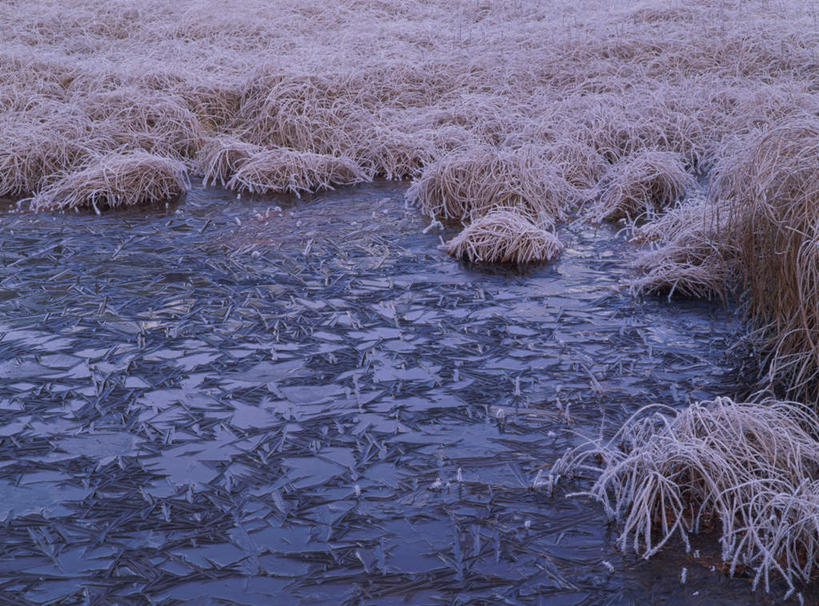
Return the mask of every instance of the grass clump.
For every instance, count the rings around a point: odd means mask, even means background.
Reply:
[[[478,218],[445,245],[447,252],[454,257],[466,259],[471,262],[528,264],[549,261],[560,253],[563,247],[555,234],[515,209],[498,208]]]
[[[434,133],[427,131],[408,133],[393,129],[378,127],[362,133],[361,141],[356,145],[356,159],[370,174],[392,180],[397,180],[415,178],[419,176],[425,165],[431,163],[435,154]]]
[[[597,220],[615,221],[621,219],[632,220],[645,214],[664,209],[681,199],[687,190],[694,185],[694,179],[686,172],[683,160],[677,153],[657,150],[643,150],[632,155],[615,164],[606,178],[601,200],[594,213]]]
[[[204,143],[199,151],[197,164],[205,186],[219,184],[224,187],[236,171],[250,158],[264,149],[259,146],[248,143],[231,136],[212,137]]]
[[[181,159],[193,157],[202,143],[202,128],[198,117],[190,110],[186,101],[176,96],[131,86],[115,90],[78,95],[71,99],[71,104],[82,109],[94,123],[94,128],[108,133],[114,145],[142,149],[160,155]]]
[[[135,151],[110,153],[93,158],[81,170],[67,173],[39,191],[29,200],[33,210],[48,210],[87,207],[97,210],[174,200],[183,194],[189,187],[185,165],[179,161],[159,156],[141,150]]]
[[[690,534],[718,528],[722,557],[732,575],[741,567],[752,571],[754,589],[761,584],[769,592],[773,578],[780,576],[793,591],[796,582],[807,583],[812,577],[819,561],[819,444],[815,437],[819,421],[814,413],[792,402],[737,403],[725,397],[699,403],[679,412],[665,407],[648,407],[639,411],[609,440],[571,450],[554,464],[551,479],[582,470],[593,473],[594,482],[590,489],[578,494],[592,497],[602,503],[608,515],[620,523],[619,548],[634,550],[648,559],[676,536],[688,546]]]
[[[52,101],[40,100],[40,102],[29,101],[31,106],[29,111],[9,111],[0,115],[0,196],[27,197],[55,179],[56,175],[71,170],[86,161],[90,155],[111,143],[104,130],[100,132],[94,130],[92,122],[80,111]]]
[[[737,270],[732,242],[729,237],[728,227],[729,211],[701,195],[675,207],[657,218],[634,229],[634,241],[649,244],[649,249],[639,253],[634,264],[641,275],[630,283],[632,290],[636,292],[677,294],[700,298],[725,297],[728,286],[736,281]]]
[[[351,159],[342,157],[279,148],[261,151],[244,160],[227,183],[228,188],[238,192],[246,191],[257,194],[272,193],[290,193],[299,196],[305,192],[331,189],[335,186],[348,185],[369,180],[369,175]]]
[[[786,119],[768,129],[752,133],[733,144],[717,166],[713,186],[713,197],[726,205],[730,213],[731,235],[744,287],[749,295],[748,312],[766,338],[769,352],[769,376],[773,382],[785,385],[793,396],[819,397],[816,378],[819,374],[819,160],[819,117],[807,116]]]
[[[543,155],[550,161],[557,165],[558,174],[581,192],[585,192],[587,197],[595,196],[597,187],[611,166],[602,155],[585,142],[571,138],[564,138],[544,146]]]
[[[533,147],[529,146],[511,150],[502,150],[489,146],[473,146],[456,150],[440,158],[428,166],[407,192],[408,201],[420,203],[425,213],[431,217],[451,223],[465,223],[475,220],[496,208],[517,209],[527,214],[550,217],[552,221],[562,217],[566,207],[577,199],[577,192],[559,173],[558,168],[550,163]]]
[[[375,103],[371,96],[350,73],[338,73],[327,75],[296,73],[284,74],[277,68],[263,66],[258,69],[254,78],[249,79],[242,91],[239,109],[233,121],[233,127],[245,139],[267,147],[284,147],[320,154],[350,154],[355,145],[356,135],[374,122],[371,109]]]

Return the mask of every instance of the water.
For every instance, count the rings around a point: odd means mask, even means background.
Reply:
[[[298,201],[282,198],[235,200],[233,193],[195,188],[184,203],[170,208],[90,215],[0,214],[0,511],[0,591],[8,603],[440,604],[492,604],[748,603],[767,599],[751,594],[749,579],[730,579],[672,548],[648,563],[618,554],[601,509],[593,502],[532,490],[537,472],[585,436],[611,430],[643,404],[659,401],[684,406],[688,400],[734,394],[740,386],[725,351],[742,330],[734,313],[715,303],[634,299],[625,291],[630,247],[609,228],[573,223],[560,233],[567,248],[558,262],[525,272],[465,267],[436,249],[439,233],[423,234],[424,220],[403,205],[403,186],[378,183]],[[687,567],[687,584],[679,584],[682,566]]]

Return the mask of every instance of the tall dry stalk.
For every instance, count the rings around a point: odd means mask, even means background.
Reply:
[[[786,120],[769,129],[738,139],[717,166],[712,192],[715,199],[724,201],[730,212],[729,224],[743,283],[749,294],[749,313],[769,341],[769,375],[774,382],[786,384],[792,394],[816,398],[819,393],[817,378],[819,374],[819,160],[819,118],[813,116]]]

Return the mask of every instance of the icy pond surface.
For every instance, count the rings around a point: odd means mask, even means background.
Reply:
[[[439,233],[422,234],[425,223],[415,209],[405,209],[401,185],[375,184],[317,196],[308,202],[282,199],[238,200],[226,191],[195,189],[175,208],[91,214],[0,214],[0,591],[5,603],[124,604],[492,604],[751,603],[770,599],[751,594],[748,579],[729,579],[674,548],[648,562],[616,553],[602,509],[592,502],[531,489],[537,472],[585,435],[616,426],[646,402],[677,403],[735,393],[737,379],[723,353],[741,329],[738,320],[719,303],[634,299],[625,291],[630,247],[609,228],[575,223],[560,232],[567,249],[558,262],[523,273],[465,267],[436,249]]]

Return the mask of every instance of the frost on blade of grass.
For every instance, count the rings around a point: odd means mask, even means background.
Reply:
[[[589,496],[601,502],[608,515],[619,523],[618,545],[649,558],[676,537],[688,546],[690,534],[718,530],[722,556],[731,574],[741,567],[753,571],[753,584],[769,590],[774,577],[781,577],[792,590],[796,583],[807,583],[814,575],[819,559],[819,445],[814,434],[819,422],[814,412],[793,402],[737,403],[725,397],[713,401],[697,403],[682,411],[657,406],[640,409],[611,439],[598,441],[571,450],[554,464],[550,478],[590,472],[594,482],[588,490],[577,494]]]

